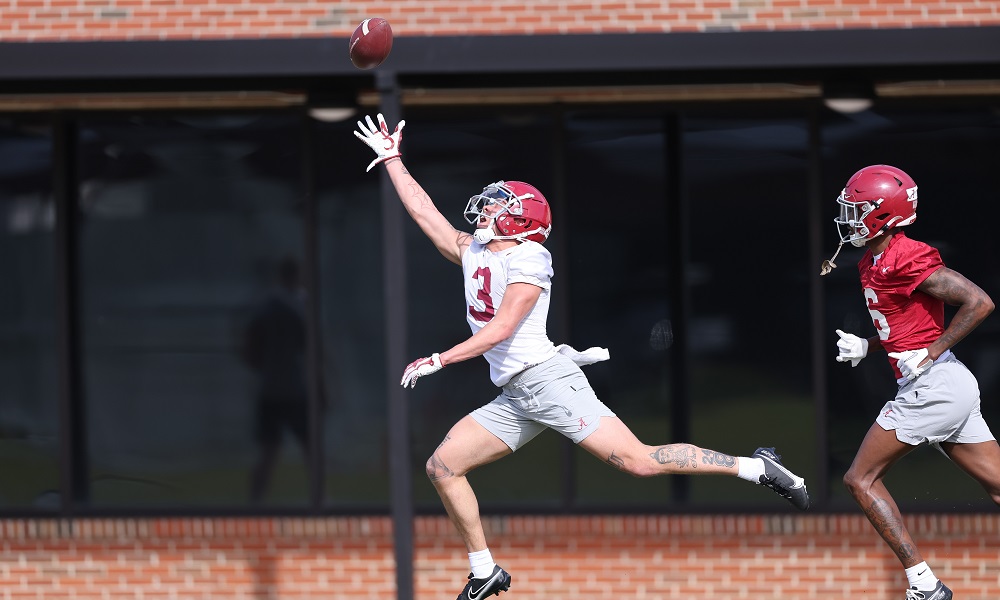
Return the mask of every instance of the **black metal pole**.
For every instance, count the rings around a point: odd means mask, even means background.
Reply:
[[[405,213],[385,169],[379,167],[381,195],[383,248],[383,272],[385,305],[387,382],[390,495],[396,565],[397,600],[412,600],[414,596],[413,561],[413,521],[414,511],[412,490],[409,403],[403,389],[393,375],[399,372],[406,365],[407,329],[407,276],[404,234]],[[376,82],[380,97],[380,109],[391,129],[401,120],[400,92],[395,73],[390,71],[377,71]]]
[[[822,201],[821,134],[819,123],[819,112],[818,107],[810,111],[808,116],[809,130],[808,168],[809,212],[809,269],[816,269],[810,273],[810,309],[813,394],[816,413],[814,418],[818,481],[809,484],[813,498],[813,504],[825,503],[829,497],[828,431],[827,364],[825,348],[825,305],[822,280],[819,274],[819,266],[824,257],[822,243],[822,225],[825,221]]]
[[[315,162],[317,158],[314,137],[315,124],[304,110],[300,122],[301,132],[304,247],[303,274],[307,292],[306,305],[306,314],[308,405],[308,449],[307,466],[309,478],[309,491],[310,505],[317,513],[322,512],[324,488],[323,421],[325,401],[321,321],[320,275],[319,219]]]
[[[556,245],[548,244],[557,260],[569,262],[571,235],[567,187],[568,171],[566,151],[567,138],[564,110],[560,107],[556,107],[548,112],[552,120],[550,130],[550,155],[553,177],[549,196],[553,215],[553,227],[559,229],[555,239]],[[562,316],[555,328],[550,329],[553,339],[568,343],[572,342],[569,334],[573,324],[573,315],[570,292],[572,285],[572,272],[568,270],[560,273],[560,285],[561,292],[553,297],[553,310]],[[563,437],[561,441],[560,458],[561,484],[560,505],[567,510],[572,509],[576,496],[576,445],[568,438]]]
[[[671,378],[669,383],[672,399],[670,407],[671,424],[670,441],[674,443],[690,442],[690,420],[687,339],[687,321],[690,316],[690,303],[686,272],[688,261],[688,214],[682,175],[682,139],[680,120],[678,114],[665,117],[665,180],[667,211],[668,275],[670,284],[669,295],[670,318],[674,339],[673,345],[667,355]],[[691,491],[689,477],[672,477],[671,495],[674,502],[685,504]]]
[[[77,209],[78,193],[76,140],[77,126],[74,119],[62,113],[55,113],[53,120],[53,189],[56,211],[55,240],[55,283],[57,315],[57,355],[59,375],[60,489],[60,511],[63,516],[72,516],[79,504],[89,502],[89,464],[87,453],[84,399],[82,391],[79,343],[77,237]]]

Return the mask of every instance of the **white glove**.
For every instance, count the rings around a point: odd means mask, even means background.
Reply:
[[[891,352],[887,355],[897,360],[897,365],[901,373],[908,381],[912,381],[925,372],[933,363],[933,360],[924,365],[921,364],[927,359],[929,354],[926,348],[900,352]]]
[[[367,166],[366,172],[370,171],[375,165],[400,156],[401,133],[405,125],[405,120],[400,121],[391,135],[383,116],[380,112],[377,116],[378,122],[378,128],[370,117],[366,115],[367,126],[361,121],[356,122],[360,131],[355,131],[354,135],[374,150],[378,157]]]
[[[845,333],[837,328],[836,333],[841,337],[837,344],[840,354],[835,358],[839,362],[845,362],[850,361],[852,367],[856,367],[859,362],[867,355],[868,347],[868,340],[849,333]]]
[[[422,358],[412,362],[405,368],[401,383],[403,387],[414,388],[418,378],[438,371],[443,368],[439,353],[433,353],[430,357]]]

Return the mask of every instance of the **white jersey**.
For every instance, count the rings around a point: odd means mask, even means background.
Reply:
[[[484,354],[491,367],[491,379],[496,386],[502,387],[515,375],[530,366],[543,362],[556,355],[556,349],[547,336],[546,323],[550,300],[551,279],[553,272],[550,253],[540,243],[525,241],[515,246],[497,253],[490,252],[484,245],[473,242],[462,256],[468,322],[474,335],[494,317],[501,303],[507,287],[510,283],[527,283],[543,288],[538,301],[517,327],[511,336]]]

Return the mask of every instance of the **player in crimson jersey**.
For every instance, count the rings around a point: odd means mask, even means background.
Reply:
[[[546,326],[553,272],[550,252],[542,245],[551,231],[551,209],[540,191],[525,182],[498,181],[470,198],[465,211],[466,221],[475,227],[474,233],[456,231],[402,164],[399,149],[403,120],[391,134],[381,114],[376,125],[369,116],[366,123],[359,121],[355,135],[378,154],[367,169],[383,163],[405,209],[445,258],[463,267],[468,322],[473,336],[447,350],[415,361],[405,368],[401,383],[406,387],[450,364],[483,355],[489,363],[492,382],[501,390],[497,398],[456,422],[426,464],[426,471],[467,548],[472,572],[459,600],[474,600],[509,589],[511,575],[495,564],[486,543],[476,497],[465,476],[473,469],[509,455],[547,428],[555,429],[606,463],[637,477],[671,474],[725,474],[765,485],[801,509],[808,509],[809,497],[803,479],[784,468],[773,448],[758,448],[751,457],[736,457],[684,443],[652,446],[644,444],[597,397],[579,366],[608,359],[607,349],[593,348],[580,352],[564,345],[556,346],[547,337]]]
[[[863,293],[878,335],[866,339],[838,330],[838,361],[855,365],[876,348],[886,351],[899,386],[895,399],[887,402],[867,434],[843,481],[874,527],[900,560],[908,578],[907,600],[951,600],[952,591],[937,579],[922,557],[904,525],[898,509],[882,481],[892,464],[921,444],[934,444],[982,485],[1000,505],[1000,448],[981,414],[977,379],[950,350],[992,312],[995,304],[983,290],[957,272],[945,267],[936,248],[907,237],[900,228],[916,220],[917,186],[905,172],[887,165],[874,165],[861,169],[850,178],[838,199],[840,214],[835,220],[844,243],[868,247],[858,266]],[[959,308],[946,328],[944,322],[944,303]],[[824,263],[822,275],[834,267],[832,260]]]

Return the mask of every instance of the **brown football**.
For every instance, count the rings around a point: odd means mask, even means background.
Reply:
[[[364,20],[355,30],[350,39],[349,55],[352,62],[359,69],[371,69],[380,65],[388,56],[392,48],[393,36],[391,28],[387,20],[377,17]]]

